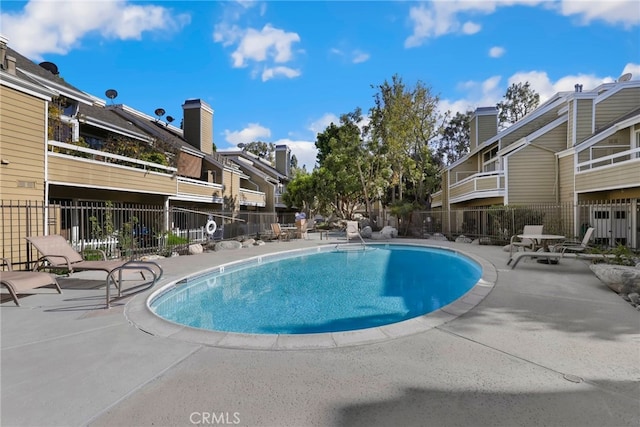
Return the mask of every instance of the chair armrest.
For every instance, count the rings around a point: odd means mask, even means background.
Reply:
[[[68,257],[61,255],[50,255],[46,256],[43,256],[37,259],[33,268],[33,271],[38,271],[45,268],[50,268],[61,269],[66,268],[69,272],[69,273],[73,272],[73,267],[72,269],[71,263]],[[47,264],[51,258],[60,258],[65,262],[60,264]]]
[[[2,260],[2,264],[0,264],[0,266],[7,266],[7,271],[12,271],[12,266],[10,260],[7,258],[4,257],[0,258]]]

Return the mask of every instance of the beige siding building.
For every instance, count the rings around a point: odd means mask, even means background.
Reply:
[[[575,207],[582,202],[596,200],[602,203],[598,209],[583,210],[575,209],[567,221],[576,236],[587,225],[595,226],[596,241],[612,245],[621,243],[639,247],[640,241],[640,80],[605,83],[589,91],[583,91],[581,85],[576,85],[575,91],[558,93],[518,122],[498,133],[491,115],[496,113],[492,108],[477,109],[470,125],[470,153],[448,167],[442,174],[442,190],[432,195],[433,207],[449,210],[462,209],[475,206],[551,204],[564,203]]]

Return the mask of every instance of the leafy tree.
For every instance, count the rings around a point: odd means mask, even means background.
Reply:
[[[468,110],[465,114],[458,112],[451,118],[443,129],[441,138],[436,142],[436,151],[435,156],[438,162],[442,165],[447,165],[452,163],[461,158],[469,152],[470,136],[470,123],[473,112]]]
[[[286,190],[282,197],[284,202],[287,206],[289,208],[297,207],[305,212],[309,212],[310,216],[314,212],[317,205],[317,202],[314,177],[310,174],[298,172],[294,177],[287,185]]]
[[[273,162],[275,158],[275,144],[261,141],[255,141],[243,145],[242,148],[243,151],[252,153],[259,157],[269,161]]]
[[[338,126],[332,122],[323,132],[317,134],[315,145],[317,149],[317,154],[316,158],[319,165],[323,165],[324,161],[331,151],[331,138],[337,134],[337,130]]]
[[[428,193],[433,190],[430,181],[434,181],[437,168],[433,167],[433,160],[429,143],[439,134],[441,118],[437,109],[439,98],[431,93],[431,89],[420,81],[412,88],[406,86],[398,75],[393,75],[391,83],[387,81],[377,87],[378,91],[374,97],[375,105],[370,111],[370,125],[371,139],[381,146],[380,151],[386,155],[392,170],[391,183],[392,188],[391,203],[396,203],[396,193],[400,201],[404,199],[404,187],[409,184],[414,200],[424,202]]]
[[[540,96],[530,86],[529,82],[523,83],[514,83],[508,88],[504,96],[504,100],[497,103],[499,123],[499,127],[503,129],[523,118],[524,116],[538,107],[540,100]]]

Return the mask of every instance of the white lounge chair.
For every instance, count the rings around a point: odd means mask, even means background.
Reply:
[[[589,227],[586,231],[582,241],[580,242],[568,241],[552,246],[551,250],[555,252],[570,253],[581,253],[590,248],[589,243],[593,235],[594,229],[593,227]]]
[[[517,236],[519,235],[513,235],[510,240],[510,255],[509,259],[510,261],[513,257],[514,248],[516,252],[522,247],[523,251],[528,249],[535,252],[536,248],[537,242],[533,239],[526,238],[522,239]],[[518,233],[521,235],[541,235],[543,232],[543,225],[525,225],[522,233]]]

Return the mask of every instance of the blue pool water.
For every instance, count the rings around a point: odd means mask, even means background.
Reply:
[[[454,301],[476,284],[482,273],[480,266],[470,259],[451,251],[407,245],[383,245],[360,250],[339,250],[306,252],[285,257],[262,258],[237,266],[231,266],[179,282],[176,287],[152,299],[150,306],[156,314],[170,321],[192,327],[220,331],[259,334],[297,334],[344,331],[374,327],[406,320],[435,310]]]

